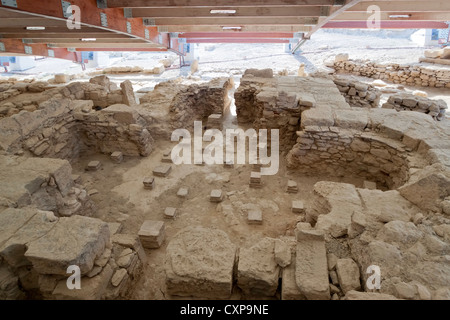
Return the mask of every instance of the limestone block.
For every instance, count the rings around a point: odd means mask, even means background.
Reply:
[[[251,75],[255,77],[264,78],[273,78],[273,70],[268,68],[266,69],[249,69],[245,70],[244,75],[244,77],[247,76]]]
[[[87,277],[81,277],[81,288],[83,289],[77,290],[76,289],[72,290],[68,289],[66,279],[59,281],[57,285],[52,294],[55,299],[62,300],[100,300],[105,292],[108,285],[113,274],[113,270],[108,263],[102,270],[99,274],[91,278]]]
[[[166,207],[164,213],[164,218],[169,219],[175,219],[177,215],[177,209],[172,207]]]
[[[254,296],[266,296],[270,297],[275,295],[276,290],[278,286],[279,272],[279,267],[275,260],[274,249],[275,246],[274,239],[269,238],[265,238],[250,248],[241,248],[238,266],[238,280],[237,285],[243,290],[244,294],[251,297]]]
[[[233,282],[233,270],[235,266],[237,250],[236,246],[231,242],[227,234],[221,230],[213,229],[208,229],[201,227],[188,227],[177,234],[172,238],[167,247],[165,264],[167,292],[171,295],[178,296],[218,299],[223,299],[230,298]]]
[[[152,177],[146,177],[145,179],[144,177],[143,184],[145,189],[153,190],[152,189],[154,188],[155,184],[155,179]]]
[[[281,300],[304,300],[306,299],[298,287],[296,283],[295,274],[295,264],[291,262],[287,267],[283,268],[282,273],[282,277]]]
[[[108,107],[100,111],[104,114],[112,116],[114,120],[122,124],[128,125],[130,124],[134,124],[136,123],[139,116],[137,112],[133,109],[126,105],[122,104],[116,104]]]
[[[58,84],[66,83],[70,81],[70,76],[66,74],[56,74],[54,77],[54,82]]]
[[[216,190],[212,190],[210,194],[210,202],[221,202],[223,199],[223,194],[222,190],[218,189],[214,189]]]
[[[60,218],[55,227],[42,237],[30,243],[28,249],[25,253],[25,257],[32,262],[33,266],[39,274],[49,274],[66,275],[67,266],[74,265],[80,266],[81,274],[87,274],[94,265],[94,260],[103,253],[106,245],[109,241],[110,234],[108,225],[101,220],[97,219],[80,216],[75,216],[68,218]]]
[[[122,90],[123,99],[123,103],[131,107],[136,105],[136,99],[132,85],[131,81],[127,80],[120,84],[120,86]]]
[[[180,188],[177,193],[177,196],[181,198],[186,198],[188,196],[189,192],[188,188]]]
[[[159,177],[167,177],[171,171],[171,167],[172,168],[170,165],[162,165],[160,166],[159,166],[154,169],[153,170],[153,175]]]
[[[291,211],[294,213],[298,213],[301,214],[305,213],[305,210],[303,201],[297,200],[296,201],[292,201]]]
[[[432,58],[434,59],[439,58],[443,55],[444,51],[441,49],[429,49],[424,51],[424,56],[427,58]]]
[[[138,233],[141,242],[144,248],[150,249],[154,249],[159,248],[162,244],[165,238],[165,223],[162,221],[145,220]]]
[[[335,56],[335,63],[340,62],[344,62],[349,60],[349,55],[346,53],[342,53]]]

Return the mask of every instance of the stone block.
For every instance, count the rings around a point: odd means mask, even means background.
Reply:
[[[55,74],[54,78],[54,82],[58,84],[66,83],[70,81],[70,76],[66,74]]]
[[[172,167],[169,165],[163,165],[156,167],[153,171],[153,175],[159,177],[167,177],[171,171]]]
[[[288,180],[287,189],[287,193],[297,193],[298,191],[298,187],[297,182],[296,182],[292,180]]]
[[[349,258],[344,259],[337,259],[336,270],[338,277],[340,286],[344,294],[352,290],[357,290],[361,289],[360,280],[360,273],[359,268],[355,261]]]
[[[136,98],[133,89],[132,84],[130,80],[126,80],[120,84],[120,86],[122,90],[123,99],[123,103],[131,107],[136,105]]]
[[[230,297],[233,284],[233,272],[235,267],[237,250],[236,246],[231,242],[227,234],[221,230],[213,229],[208,229],[201,227],[189,227],[179,232],[172,238],[167,247],[165,265],[167,293],[173,296],[194,297],[198,298],[219,299],[226,299]]]
[[[155,249],[160,247],[164,240],[165,236],[165,223],[162,221],[146,220],[141,226],[140,231],[139,229],[138,235],[143,247],[149,249]]]
[[[248,225],[249,224],[262,224],[263,220],[262,219],[262,211],[259,209],[256,209],[248,211],[247,218]]]
[[[330,300],[330,294],[328,268],[325,244],[323,237],[312,237],[306,236],[308,230],[304,230],[305,237],[298,239],[295,264],[295,275],[296,283],[302,294],[309,300]]]
[[[177,196],[181,198],[187,198],[187,197],[189,193],[189,192],[188,188],[180,188],[177,193]]]
[[[261,173],[259,172],[251,172],[250,177],[250,187],[254,188],[258,188],[262,187]]]
[[[80,269],[82,275],[87,273],[93,268],[95,259],[102,254],[110,238],[110,232],[107,224],[101,220],[97,219],[80,216],[75,216],[68,218],[60,218],[55,227],[42,237],[30,243],[28,249],[25,253],[25,257],[32,262],[34,269],[41,274],[47,274],[66,275],[68,265],[77,265]]]
[[[297,213],[301,214],[305,213],[305,210],[303,201],[295,200],[297,201],[292,201],[292,204],[291,209],[293,213]]]
[[[210,194],[210,202],[221,202],[223,199],[223,194],[222,190],[218,189],[214,189],[216,190],[212,190]]]
[[[274,296],[278,286],[279,274],[279,267],[275,260],[274,249],[275,244],[273,239],[269,238],[265,238],[250,248],[241,248],[238,266],[237,284],[242,290],[246,296],[253,297],[267,296],[268,297]]]

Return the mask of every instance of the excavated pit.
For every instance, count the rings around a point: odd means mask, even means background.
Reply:
[[[104,76],[92,78],[89,83],[77,82],[62,86],[50,86],[44,83],[7,83],[2,85],[0,132],[0,181],[0,298],[87,299],[174,299],[187,298],[254,299],[371,299],[376,297],[425,300],[450,298],[448,256],[450,252],[450,151],[448,118],[438,122],[431,114],[375,108],[379,98],[373,87],[353,83],[347,87],[357,90],[358,99],[351,98],[342,79],[310,77],[274,76],[270,70],[248,70],[241,78],[232,103],[233,79],[219,78],[208,82],[183,79],[161,83],[137,102],[129,80],[118,86]],[[173,164],[169,153],[177,143],[169,140],[174,129],[187,129],[192,135],[195,121],[202,121],[203,129],[279,129],[280,163],[276,175],[258,175],[259,166],[250,164]],[[72,291],[66,287],[68,265],[79,265],[84,290]],[[375,291],[367,285],[367,267],[380,266],[382,287]],[[230,106],[235,103],[237,117],[230,114]]]

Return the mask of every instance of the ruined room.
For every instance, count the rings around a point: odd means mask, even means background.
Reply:
[[[425,300],[450,300],[450,116],[446,112],[450,103],[450,2],[425,0],[213,0],[101,0],[2,0],[0,9],[0,300]]]

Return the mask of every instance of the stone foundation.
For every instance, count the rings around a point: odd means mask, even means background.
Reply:
[[[413,95],[411,94],[401,93],[399,94],[391,95],[386,103],[382,104],[382,108],[389,109],[394,109],[397,111],[414,111],[423,113],[428,114],[434,119],[439,121],[445,119],[445,112],[448,107],[444,100],[434,100],[423,97]]]
[[[329,108],[330,103],[335,103],[337,105],[348,106],[344,99],[332,81],[327,79],[284,76],[271,78],[266,78],[256,77],[252,74],[242,76],[240,87],[235,91],[237,117],[239,123],[252,123],[254,128],[261,129],[280,129],[280,149],[285,150],[290,149],[295,142],[296,138],[295,132],[299,130],[300,124],[301,113],[306,110],[320,107]]]
[[[445,88],[450,88],[450,66],[440,66],[429,64],[423,64],[421,63],[409,65],[389,64],[379,64],[372,62],[366,62],[359,61],[346,60],[342,61],[335,61],[330,67],[334,68],[337,73],[345,73],[377,79],[385,80],[393,83],[406,85],[428,87]]]
[[[377,108],[379,105],[381,95],[381,91],[377,89],[373,86],[362,82],[337,77],[334,80],[334,82],[351,107],[373,108]]]

